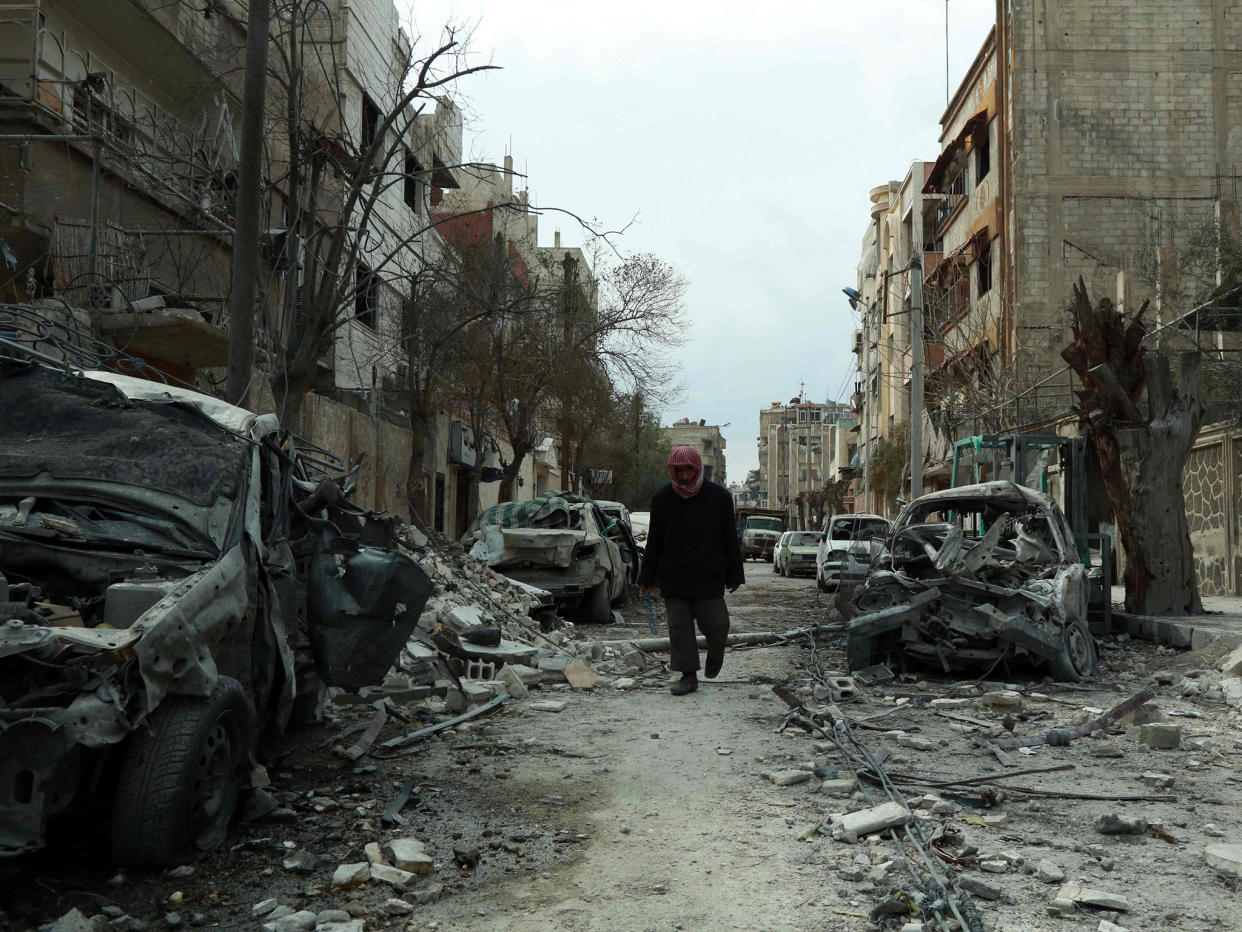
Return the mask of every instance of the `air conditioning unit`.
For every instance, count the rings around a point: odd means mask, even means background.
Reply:
[[[449,463],[466,467],[472,467],[476,465],[477,457],[474,434],[472,429],[459,420],[454,420],[450,427],[449,450]]]

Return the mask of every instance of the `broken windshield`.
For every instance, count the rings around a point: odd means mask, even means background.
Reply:
[[[783,530],[783,526],[781,520],[776,518],[751,518],[747,520],[746,528],[750,530],[758,530],[779,532]]]
[[[837,540],[866,541],[875,538],[885,538],[889,531],[889,525],[886,520],[877,518],[847,518],[833,522],[830,532],[830,539]]]
[[[109,384],[40,367],[0,375],[0,483],[18,489],[22,480],[75,480],[122,485],[166,493],[203,507],[236,497],[250,456],[248,443],[183,405],[129,400]]]

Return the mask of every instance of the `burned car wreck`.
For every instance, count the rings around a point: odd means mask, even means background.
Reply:
[[[1043,493],[1006,481],[996,481],[930,493],[906,505],[895,521],[886,548],[878,548],[865,579],[854,593],[846,640],[851,669],[858,670],[880,662],[918,661],[949,671],[985,667],[1009,658],[1043,667],[1057,680],[1078,681],[1090,678],[1096,671],[1096,649],[1088,627],[1086,571],[1065,517],[1053,499]]]
[[[471,554],[508,578],[549,592],[559,612],[590,624],[608,624],[613,603],[624,601],[637,578],[640,554],[629,527],[618,520],[609,518],[593,499],[555,490],[523,503],[505,502],[486,510],[473,523],[462,541]]]
[[[351,476],[339,474],[335,460],[307,450],[270,415],[257,415],[191,390],[105,372],[59,369],[8,356],[0,362],[0,606],[0,855],[12,856],[43,847],[56,824],[107,825],[114,859],[129,866],[182,863],[220,845],[251,771],[258,741],[313,713],[327,684],[353,689],[381,680],[411,633],[430,588],[417,562],[397,548],[392,518],[357,509],[346,500]]]

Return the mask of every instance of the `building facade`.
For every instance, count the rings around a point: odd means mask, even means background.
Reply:
[[[792,517],[801,515],[801,525],[806,526],[798,506],[798,502],[811,493],[821,491],[826,480],[839,474],[841,455],[850,455],[849,437],[854,423],[851,406],[835,403],[824,404],[806,401],[799,397],[786,404],[775,402],[760,411],[758,445],[759,470],[757,495],[764,507],[787,510]]]
[[[662,438],[670,450],[673,446],[686,445],[694,447],[699,453],[703,463],[705,479],[727,487],[726,454],[725,455],[726,442],[719,426],[707,424],[703,419],[696,421],[684,417],[671,425],[661,428]]]

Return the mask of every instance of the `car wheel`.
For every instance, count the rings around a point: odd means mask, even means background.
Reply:
[[[249,758],[251,727],[249,706],[243,688],[233,679],[221,676],[208,698],[168,696],[126,742],[115,793],[111,829],[111,847],[116,863],[126,866],[171,866],[191,861],[223,844],[241,789]]]
[[[608,625],[611,620],[611,613],[608,578],[606,578],[600,583],[589,590],[584,597],[582,614],[586,623],[596,625]]]
[[[1059,654],[1051,659],[1049,672],[1056,681],[1079,682],[1092,678],[1097,671],[1097,654],[1094,640],[1085,621],[1077,620],[1063,627],[1061,649]]]

